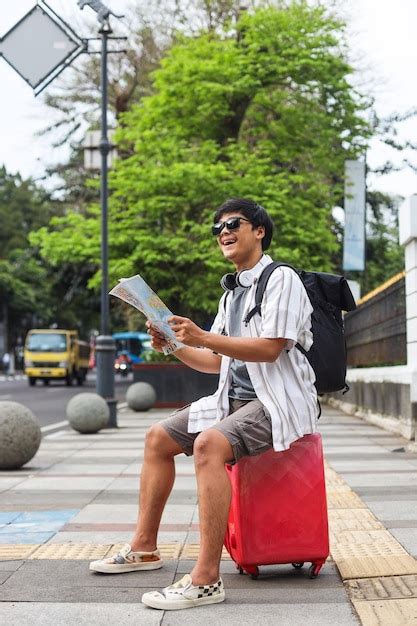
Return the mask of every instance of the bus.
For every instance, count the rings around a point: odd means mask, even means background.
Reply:
[[[123,332],[115,332],[112,336],[116,343],[115,362],[115,369],[122,374],[126,374],[131,371],[132,365],[143,361],[142,355],[147,350],[151,349],[150,341],[151,342],[150,336],[146,333],[137,331],[125,331]]]

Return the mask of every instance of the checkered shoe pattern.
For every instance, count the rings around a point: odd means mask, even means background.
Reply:
[[[225,595],[224,586],[221,577],[215,584],[205,585],[193,585],[191,576],[187,573],[183,578],[168,587],[164,588],[162,592],[156,591],[147,592],[142,597],[143,604],[153,608],[164,610],[171,610],[184,609],[202,605],[215,604],[225,601]]]
[[[199,592],[197,597],[200,598],[213,596],[214,594],[219,593],[222,589],[222,583],[221,578],[216,584],[212,585],[208,585],[198,586],[198,588]]]

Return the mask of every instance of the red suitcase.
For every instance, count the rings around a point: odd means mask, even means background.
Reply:
[[[259,574],[258,565],[290,563],[298,569],[306,562],[311,562],[309,573],[311,578],[316,578],[329,553],[327,508],[321,436],[316,433],[307,435],[293,443],[288,451],[278,452],[271,450],[255,457],[245,457],[233,466],[227,466],[232,486],[232,498],[225,541],[225,546],[240,572],[245,571],[255,577]]]

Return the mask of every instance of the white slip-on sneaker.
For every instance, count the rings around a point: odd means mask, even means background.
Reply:
[[[136,552],[132,551],[131,546],[126,544],[118,553],[110,557],[104,559],[91,562],[89,568],[92,571],[103,573],[120,573],[144,570],[152,570],[161,568],[163,564],[163,560],[161,559],[159,549],[152,552]]]
[[[223,582],[221,578],[215,583],[211,585],[205,585],[193,586],[191,575],[187,574],[184,577],[175,583],[163,589],[162,592],[154,591],[143,594],[142,599],[142,603],[150,607],[163,610],[174,610],[190,608],[210,604],[219,603],[225,601],[225,594]]]

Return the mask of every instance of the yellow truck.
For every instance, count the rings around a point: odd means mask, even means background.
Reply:
[[[44,385],[48,385],[50,380],[64,380],[69,387],[75,379],[78,385],[83,385],[87,374],[89,365],[90,347],[88,343],[79,340],[77,331],[57,329],[34,329],[29,331],[26,337],[24,353],[24,368],[30,386],[35,386],[37,379],[42,380]]]

